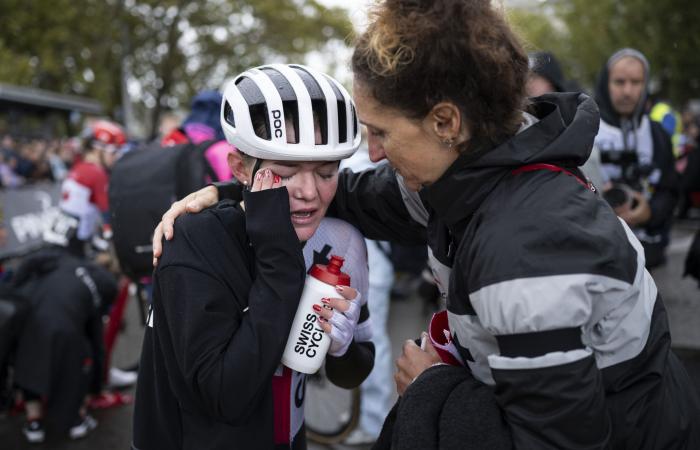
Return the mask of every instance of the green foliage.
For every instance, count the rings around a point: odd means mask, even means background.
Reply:
[[[647,56],[651,65],[652,77],[663,95],[667,96],[680,106],[688,99],[700,97],[700,30],[700,2],[683,0],[594,0],[552,0],[529,12],[516,10],[510,14],[511,20],[519,26],[527,42],[531,42],[536,49],[554,50],[568,76],[573,77],[589,88],[593,87],[598,73],[609,56],[616,50],[623,47],[637,48]],[[552,23],[561,25],[556,28]]]
[[[193,94],[205,88],[217,89],[225,79],[248,67],[268,62],[302,61],[305,54],[320,49],[329,41],[346,39],[352,28],[343,9],[326,9],[313,0],[0,0],[0,82],[32,86],[60,92],[87,95],[99,99],[111,114],[117,111],[122,100],[122,69],[128,74],[130,90],[136,101],[136,114],[154,127],[162,109],[188,105]]]

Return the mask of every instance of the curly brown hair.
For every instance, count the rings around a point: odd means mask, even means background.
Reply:
[[[528,58],[515,34],[508,25],[501,11],[494,9],[489,0],[383,0],[370,9],[370,23],[366,31],[356,40],[352,63],[354,75],[380,104],[397,109],[410,118],[423,119],[436,104],[442,101],[451,101],[459,107],[473,136],[468,144],[459,150],[489,148],[501,143],[516,133],[522,121],[521,111],[526,105],[525,83],[528,71]]]

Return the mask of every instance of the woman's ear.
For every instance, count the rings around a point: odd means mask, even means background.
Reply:
[[[460,110],[454,103],[448,102],[440,102],[434,106],[428,115],[429,126],[439,141],[449,147],[453,147],[463,143],[471,138],[471,134]]]
[[[243,158],[238,151],[231,151],[227,156],[227,161],[233,175],[240,183],[245,185],[250,183],[250,174],[248,170],[245,165]]]

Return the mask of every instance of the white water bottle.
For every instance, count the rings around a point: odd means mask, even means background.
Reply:
[[[332,255],[328,265],[315,264],[307,275],[301,299],[296,313],[282,358],[282,364],[298,372],[309,374],[316,373],[322,365],[330,345],[331,337],[324,332],[319,323],[319,316],[313,311],[312,306],[320,303],[322,298],[329,298],[340,297],[335,288],[336,285],[350,286],[350,277],[340,270],[344,261],[342,257]]]

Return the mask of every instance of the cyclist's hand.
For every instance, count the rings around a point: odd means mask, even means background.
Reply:
[[[331,338],[331,344],[329,352],[330,356],[340,356],[344,355],[353,339],[354,331],[359,319],[361,307],[360,297],[360,293],[353,288],[348,286],[337,286],[336,290],[342,298],[323,298],[321,304],[315,304],[313,308],[314,312],[319,316],[319,322],[321,327]]]
[[[397,387],[398,394],[402,395],[408,387],[417,377],[434,364],[443,362],[427,337],[427,333],[423,333],[422,338],[425,350],[420,348],[414,340],[408,340],[404,343],[402,354],[396,361],[397,371],[394,377]]]
[[[269,169],[263,169],[256,174],[250,191],[255,192],[275,188],[281,187],[281,178],[279,175],[275,174]]]
[[[195,192],[172,204],[169,210],[164,213],[161,221],[155,229],[153,239],[153,264],[155,267],[162,252],[162,239],[164,235],[167,241],[173,238],[173,225],[176,218],[181,215],[187,213],[197,213],[207,207],[214,205],[218,200],[218,192],[215,186],[207,186]]]

